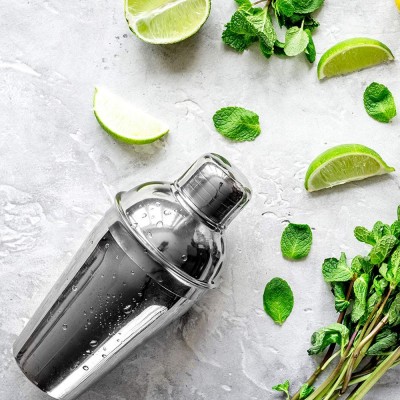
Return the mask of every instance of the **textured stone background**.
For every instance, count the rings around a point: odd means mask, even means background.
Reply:
[[[352,142],[370,145],[400,171],[399,117],[387,126],[369,119],[363,108],[362,94],[367,84],[375,80],[390,86],[400,106],[400,67],[397,62],[319,84],[315,69],[302,58],[288,60],[274,58],[266,62],[255,48],[240,56],[224,47],[220,39],[221,29],[234,9],[233,0],[214,0],[211,16],[199,34],[183,43],[166,48],[143,44],[130,33],[124,19],[122,1],[0,0],[0,54],[0,285],[0,400],[43,400],[47,398],[25,379],[12,360],[11,345],[89,231],[110,204],[110,194],[148,180],[174,178],[202,153],[211,151],[223,154],[247,174],[254,188],[254,199],[228,232],[230,251],[221,289],[212,292],[187,315],[126,360],[123,364],[83,396],[82,400],[274,399],[270,386],[288,378],[300,385],[317,362],[305,354],[313,330],[334,320],[331,296],[319,273],[322,259],[347,250],[350,257],[367,250],[353,239],[352,230],[356,224],[370,225],[378,219],[392,222],[399,199],[399,175],[386,176],[311,195],[303,189],[303,177],[311,159],[330,146]],[[367,35],[385,41],[399,58],[400,54],[400,19],[392,0],[328,1],[318,16],[321,26],[315,37],[318,54],[341,39]],[[91,112],[93,88],[100,82],[170,123],[171,133],[165,140],[143,147],[132,147],[116,143],[101,130]],[[229,105],[242,105],[260,113],[264,133],[253,143],[232,144],[214,132],[211,118],[216,109]],[[294,289],[296,302],[293,314],[282,328],[274,325],[262,310],[262,291],[267,280],[278,275],[288,280]],[[280,235],[286,221],[310,223],[314,230],[314,247],[306,261],[294,263],[282,259],[279,248]],[[398,371],[386,376],[366,399],[400,398]]]

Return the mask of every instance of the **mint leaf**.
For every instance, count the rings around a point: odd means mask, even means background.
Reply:
[[[311,31],[309,32],[314,32],[319,26],[320,25],[318,21],[314,19],[309,15],[306,15],[304,21],[304,26],[303,24],[304,29],[307,29]]]
[[[250,15],[246,17],[247,22],[248,22],[261,41],[268,47],[272,49],[277,38],[275,31],[273,27],[272,22],[267,9],[266,9],[259,13],[254,15]]]
[[[277,40],[274,45],[274,54],[282,56],[286,56],[284,49],[285,43],[281,42]]]
[[[306,48],[309,42],[309,38],[306,32],[301,28],[296,26],[287,30],[285,40],[285,44],[284,51],[287,56],[295,56],[303,52]]]
[[[340,345],[343,349],[346,346],[349,340],[349,329],[344,325],[338,323],[334,323],[313,333],[311,340],[312,347],[308,351],[308,355],[315,355],[320,353],[328,346],[333,343]]]
[[[281,238],[281,250],[284,257],[295,260],[300,259],[306,257],[309,253],[311,248],[312,242],[312,232],[309,226],[305,224],[294,224],[290,223],[283,232]]]
[[[306,383],[302,385],[299,392],[299,400],[303,400],[305,399],[313,393],[315,389],[314,387],[310,386]]]
[[[392,326],[396,326],[400,324],[400,292],[395,298],[390,307],[388,313],[388,323]]]
[[[373,285],[375,291],[378,296],[382,296],[386,289],[388,285],[388,281],[379,276],[377,276],[374,278]]]
[[[394,236],[396,236],[399,240],[400,236],[400,221],[396,221],[391,225],[390,229],[390,233]]]
[[[216,130],[222,135],[232,140],[240,142],[243,141],[253,141],[261,132],[259,120],[259,116],[253,112],[240,107],[227,107],[221,109],[214,114],[213,120]]]
[[[287,379],[284,383],[273,386],[272,389],[277,391],[285,393],[287,397],[285,398],[288,400],[290,400],[289,389],[290,383]]]
[[[381,264],[386,258],[390,253],[396,244],[398,239],[392,235],[386,235],[381,238],[375,245],[372,249],[369,255],[372,264]]]
[[[294,300],[293,293],[290,287],[286,281],[280,278],[274,278],[267,284],[264,291],[263,298],[264,309],[267,314],[272,318],[275,323],[282,325],[291,313],[294,305]]]
[[[397,332],[393,332],[389,329],[385,329],[377,335],[375,339],[375,343],[367,350],[367,355],[374,356],[378,356],[385,352],[390,350],[390,349],[397,344],[398,336]]]
[[[391,230],[389,225],[382,223],[384,222],[378,221],[374,224],[374,226],[372,232],[375,241],[377,241],[386,235],[390,235],[391,234]]]
[[[367,229],[366,228],[361,226],[357,226],[354,230],[354,234],[357,240],[371,245],[375,245],[376,241],[372,232],[371,232]]]
[[[252,8],[252,4],[250,0],[235,0],[235,1],[240,7],[245,8]]]
[[[345,310],[349,307],[350,303],[350,302],[346,300],[346,285],[342,282],[338,282],[332,284],[333,293],[335,298],[335,308],[337,312],[341,312]]]
[[[331,258],[325,259],[322,268],[322,272],[325,282],[347,282],[353,278],[353,273],[351,269],[347,264],[346,256],[343,252],[339,261],[335,258]]]
[[[232,17],[230,22],[225,25],[225,30],[223,31],[222,38],[223,42],[239,52],[243,52],[245,50],[253,43],[258,40],[257,35],[252,26],[248,22],[246,18],[249,13],[244,10],[240,9],[234,13]]]
[[[355,301],[353,307],[351,315],[353,323],[358,322],[364,315],[366,311],[367,307],[367,298],[369,283],[369,274],[363,274],[355,280],[353,288],[355,297]]]
[[[392,94],[387,87],[379,83],[373,82],[366,89],[364,93],[364,105],[367,113],[374,119],[380,122],[387,123],[397,115],[396,108],[394,99]]]
[[[274,48],[271,48],[266,45],[264,41],[260,41],[260,50],[261,52],[267,59],[271,57],[274,53]]]
[[[323,5],[324,1],[325,0],[292,0],[292,3],[294,10],[295,13],[304,14],[312,13],[318,9]]]
[[[234,32],[231,28],[230,22],[228,23],[222,35],[223,42],[239,52],[243,52],[245,50],[253,43],[258,40],[256,36],[248,34],[242,34]]]
[[[305,52],[306,57],[309,62],[312,63],[315,61],[316,57],[316,51],[313,39],[311,33],[312,32],[308,29],[305,29],[305,31],[308,37],[309,41],[306,48],[304,52]]]
[[[367,305],[367,310],[368,314],[370,314],[378,303],[380,302],[381,298],[382,297],[375,292],[368,298]]]
[[[293,0],[277,0],[274,5],[275,7],[276,13],[287,17],[291,17],[294,13],[294,7],[292,1]]]

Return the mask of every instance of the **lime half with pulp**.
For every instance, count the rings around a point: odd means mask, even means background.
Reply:
[[[339,75],[343,75],[390,61],[395,59],[390,49],[380,41],[368,38],[353,38],[341,42],[332,47],[323,54],[319,62],[317,70],[319,80]]]
[[[306,174],[305,183],[305,188],[310,192],[332,187],[338,185],[353,181],[361,180],[369,177],[386,174],[395,171],[395,169],[387,165],[378,153],[368,147],[358,144],[346,144],[334,147],[319,155],[310,165]]]
[[[96,87],[94,96],[93,105],[94,113],[99,123],[105,131],[116,139],[129,144],[145,144],[153,142],[167,134],[169,130],[165,123],[146,113],[140,110],[120,97],[114,94],[104,87]]]
[[[179,42],[195,34],[202,26],[206,21],[209,15],[211,7],[211,0],[125,0],[125,16],[131,30],[142,40],[154,44],[170,44]]]

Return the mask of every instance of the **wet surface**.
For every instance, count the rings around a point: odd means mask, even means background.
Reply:
[[[1,148],[0,167],[0,360],[0,400],[44,400],[49,399],[25,378],[12,359],[12,344],[93,227],[110,205],[110,194],[155,179],[167,180],[178,175],[203,153],[219,152],[238,166],[249,179],[255,192],[251,203],[232,224],[227,237],[228,252],[222,284],[186,315],[150,341],[83,396],[81,400],[243,400],[277,399],[270,387],[289,378],[295,386],[302,384],[317,362],[306,354],[312,331],[335,320],[332,297],[319,272],[322,260],[346,251],[350,257],[367,250],[352,238],[354,225],[370,226],[378,219],[391,223],[398,203],[400,182],[397,173],[310,196],[303,190],[303,179],[310,160],[328,147],[343,143],[361,143],[376,149],[389,164],[400,170],[400,150],[399,117],[388,125],[371,120],[363,109],[362,93],[373,80],[387,85],[396,97],[400,95],[400,67],[397,62],[319,84],[315,70],[301,57],[289,60],[274,58],[266,61],[255,48],[240,56],[223,47],[219,36],[235,6],[233,1],[214,1],[210,18],[197,36],[175,46],[149,46],[134,38],[125,22],[121,2],[102,0],[95,2],[32,1],[0,4],[0,104]],[[369,36],[383,41],[400,57],[400,17],[391,0],[382,5],[372,0],[356,0],[346,3],[328,1],[317,17],[322,24],[314,36],[318,55],[336,42],[354,36]],[[168,122],[172,132],[164,139],[146,147],[128,146],[114,142],[98,125],[91,111],[94,85],[103,84]],[[212,116],[217,109],[230,105],[241,105],[259,113],[263,132],[254,143],[229,143],[214,131]],[[282,328],[274,325],[262,311],[262,294],[266,281],[278,275],[290,282],[295,296],[295,309]],[[314,230],[314,246],[306,261],[292,264],[280,257],[279,237],[287,221],[309,224]],[[365,400],[399,397],[398,371],[391,371]]]

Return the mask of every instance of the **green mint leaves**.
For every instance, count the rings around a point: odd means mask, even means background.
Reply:
[[[335,258],[329,258],[324,260],[322,268],[322,272],[325,282],[347,282],[353,278],[353,272],[351,268],[347,264],[346,256],[343,252],[339,261]]]
[[[311,229],[308,225],[304,224],[294,224],[290,223],[285,229],[282,234],[281,241],[281,249],[283,256],[289,259],[296,260],[304,258],[309,254],[311,248],[312,242],[312,233]]]
[[[294,26],[287,30],[286,33],[284,51],[287,56],[295,56],[301,53],[305,50],[309,43],[309,38],[308,34],[304,31],[302,27],[301,28]]]
[[[261,133],[261,129],[259,121],[259,116],[253,112],[240,107],[227,107],[221,109],[214,114],[213,120],[216,130],[222,135],[234,141],[242,142],[243,141],[253,141]]]
[[[302,385],[299,392],[299,400],[303,400],[305,399],[313,393],[315,389],[314,387],[310,386],[306,383]]]
[[[290,384],[290,383],[287,379],[284,383],[273,386],[272,389],[278,391],[278,392],[282,392],[286,394],[286,400],[290,400],[289,390]]]
[[[267,314],[272,318],[275,323],[282,325],[291,313],[294,305],[294,300],[293,293],[290,287],[286,281],[280,278],[274,278],[267,284],[264,291],[263,298],[264,309]]]
[[[374,119],[380,122],[387,123],[396,116],[397,112],[395,102],[392,94],[387,87],[379,83],[373,82],[366,89],[364,93],[364,105],[367,113]]]
[[[323,4],[323,0],[279,0],[265,1],[265,8],[254,7],[248,0],[235,0],[239,7],[225,26],[222,36],[223,42],[238,52],[242,52],[250,47],[252,43],[259,41],[260,52],[267,58],[270,58],[273,54],[293,57],[303,52],[310,63],[315,62],[316,53],[314,43],[312,37],[312,32],[318,27],[319,23],[312,18],[311,13],[320,8]],[[287,28],[284,43],[280,42],[273,23],[272,17],[275,17],[279,26]]]
[[[311,343],[312,347],[308,351],[308,355],[315,355],[320,353],[327,347],[333,343],[338,344],[343,349],[347,344],[349,340],[349,329],[344,325],[338,323],[334,323],[313,333],[311,339]]]

